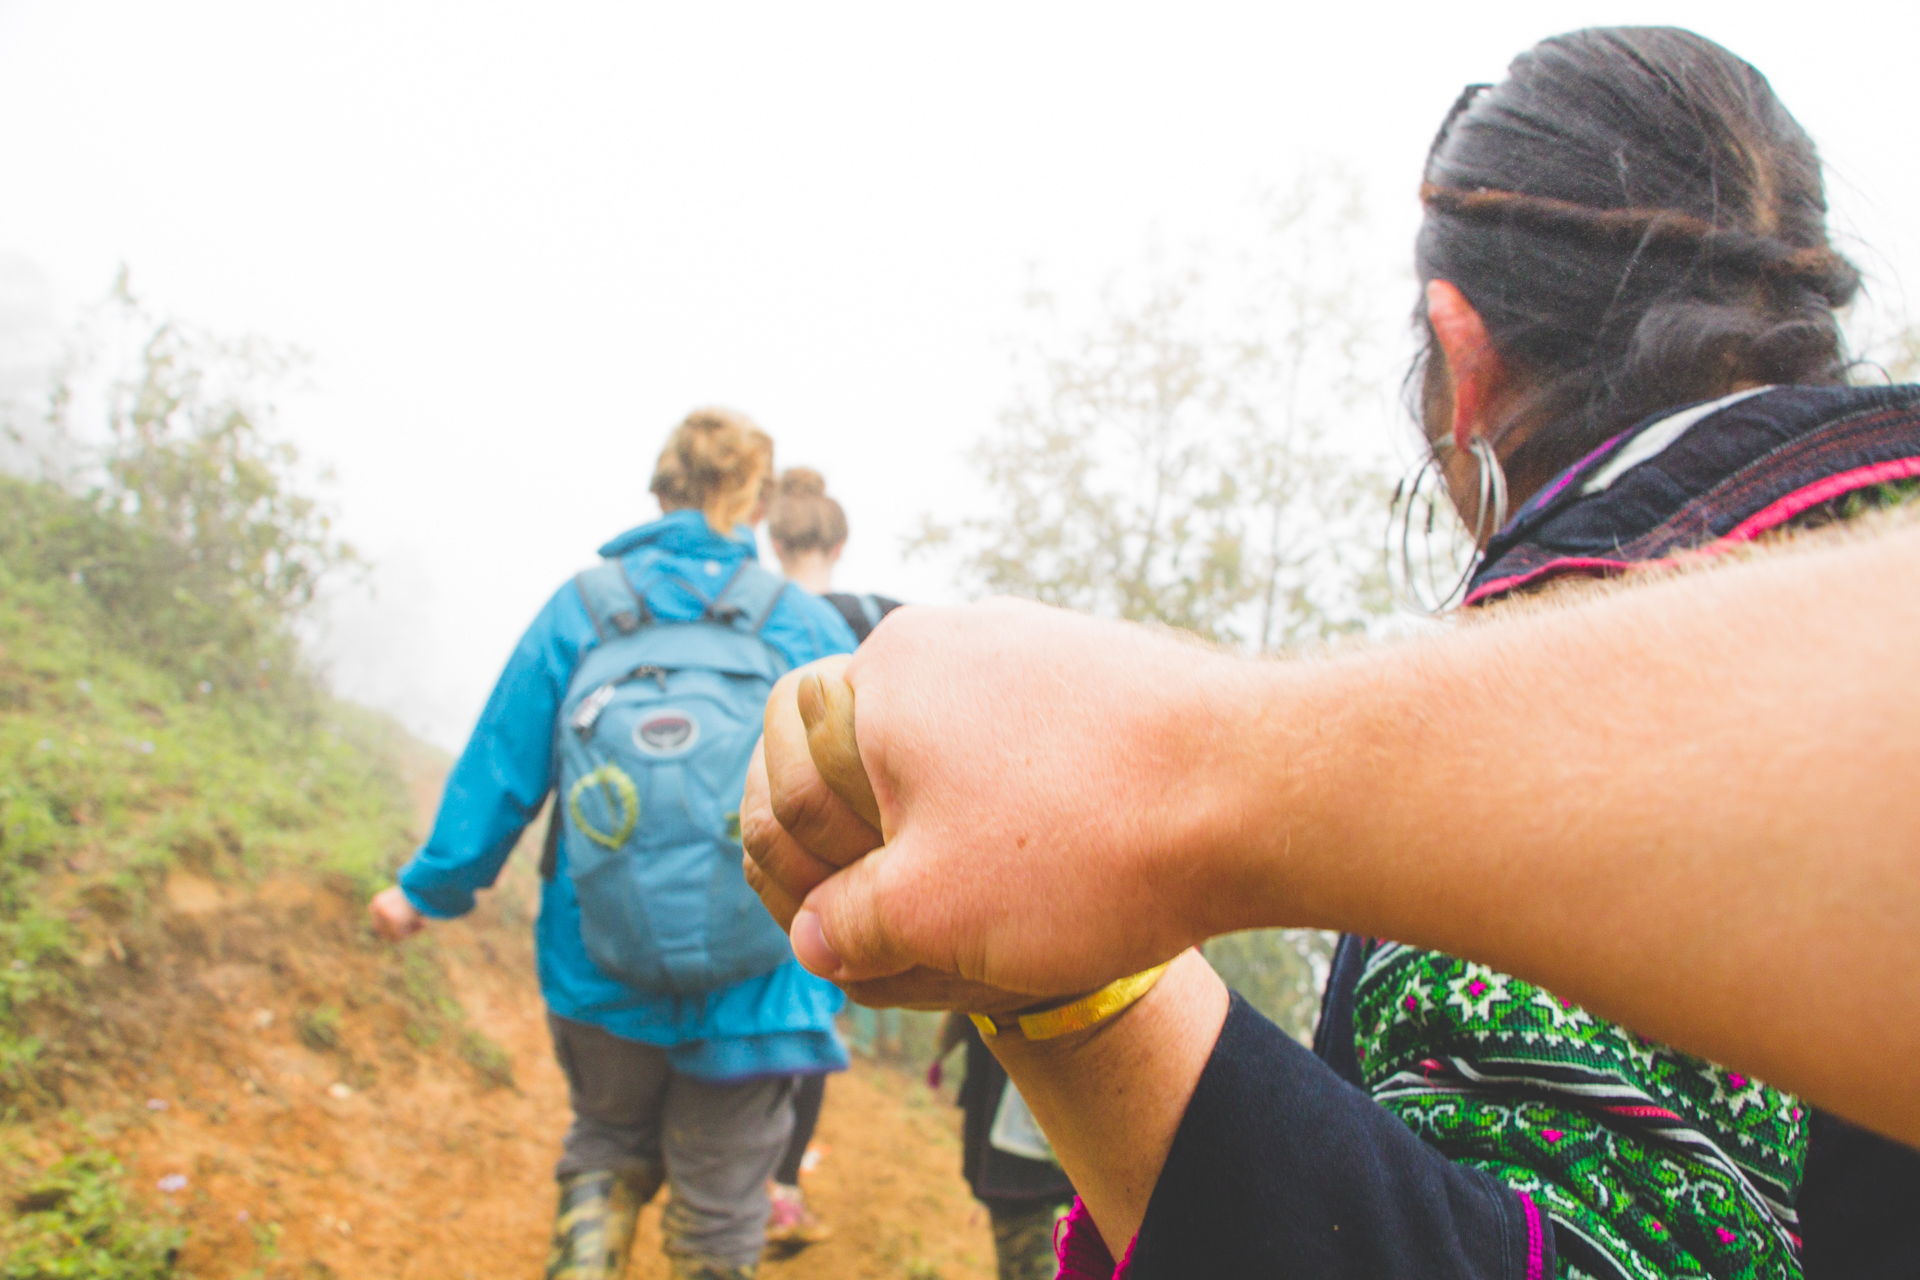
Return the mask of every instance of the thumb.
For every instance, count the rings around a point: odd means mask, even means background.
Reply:
[[[857,982],[900,974],[918,963],[900,937],[888,910],[888,867],[895,850],[885,846],[861,858],[816,886],[807,896],[792,923],[790,938],[797,958],[808,971],[837,982]]]

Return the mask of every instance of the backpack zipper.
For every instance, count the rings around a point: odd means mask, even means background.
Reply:
[[[668,669],[652,664],[644,664],[615,679],[604,684],[582,699],[570,721],[575,732],[583,736],[590,732],[600,716],[613,699],[619,685],[630,680],[650,677],[656,680],[662,693],[666,693]]]

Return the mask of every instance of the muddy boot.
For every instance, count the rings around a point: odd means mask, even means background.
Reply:
[[[671,1259],[671,1280],[754,1280],[756,1268],[751,1265],[736,1265],[677,1255]]]
[[[686,1243],[687,1227],[683,1202],[670,1198],[663,1213],[662,1222],[663,1246],[670,1264],[670,1280],[754,1280],[756,1264],[741,1265],[728,1263],[702,1256]]]
[[[546,1280],[619,1280],[625,1271],[640,1210],[655,1195],[663,1180],[663,1171],[656,1165],[619,1172],[597,1171],[570,1175],[560,1180],[558,1206],[551,1249],[545,1273]]]

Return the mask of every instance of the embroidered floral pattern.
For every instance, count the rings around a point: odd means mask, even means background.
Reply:
[[[1386,943],[1375,943],[1356,991],[1354,1023],[1357,1055],[1374,1098],[1450,1159],[1482,1169],[1533,1199],[1555,1223],[1562,1278],[1653,1280],[1698,1277],[1792,1280],[1800,1275],[1793,1198],[1797,1192],[1807,1138],[1804,1114],[1795,1099],[1748,1077],[1640,1039],[1534,986],[1472,962]]]

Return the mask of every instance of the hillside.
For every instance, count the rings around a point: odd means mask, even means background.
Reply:
[[[445,761],[372,714],[260,678],[258,689],[182,679],[180,663],[129,639],[81,574],[34,572],[34,543],[0,521],[0,1205],[0,1278],[199,1276],[200,1280],[537,1276],[544,1256],[566,1092],[548,1046],[531,954],[532,861],[524,850],[478,914],[391,949],[365,929],[363,903],[412,845],[437,799]],[[833,1240],[762,1270],[767,1277],[985,1277],[992,1273],[990,1232],[960,1179],[956,1114],[903,1074],[865,1064],[831,1085],[809,1192],[837,1230]],[[630,1277],[662,1276],[656,1206],[648,1210]]]

